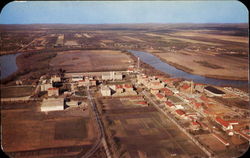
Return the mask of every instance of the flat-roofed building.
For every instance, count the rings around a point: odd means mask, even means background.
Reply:
[[[155,89],[153,88],[150,90],[151,94],[157,95],[155,94],[159,93],[159,89]]]
[[[209,96],[223,96],[225,93],[222,91],[216,88],[211,86],[208,86],[204,88],[204,92]]]
[[[51,77],[50,81],[51,83],[54,82],[61,82],[61,78],[58,76],[55,75]]]
[[[48,96],[59,96],[59,89],[57,88],[49,88],[48,91]]]
[[[101,87],[101,92],[102,96],[111,96],[111,89],[109,87],[105,86]]]
[[[106,72],[102,73],[102,80],[122,80],[123,76],[121,72]]]
[[[78,107],[79,106],[79,102],[77,101],[71,101],[73,100],[66,102],[66,105],[70,107]]]
[[[126,84],[122,87],[124,87],[125,91],[133,91],[133,86],[130,84]]]
[[[46,91],[50,88],[54,88],[53,87],[51,83],[43,83],[45,84],[41,84],[40,88],[41,86],[41,91]]]
[[[79,76],[74,76],[71,78],[72,82],[77,82],[83,80],[83,77]]]
[[[64,99],[62,98],[50,98],[46,99],[43,99],[40,109],[40,110],[44,112],[49,111],[53,111],[64,110]]]

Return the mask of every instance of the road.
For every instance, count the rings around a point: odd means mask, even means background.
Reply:
[[[178,124],[176,120],[173,118],[167,113],[162,110],[155,102],[155,100],[154,102],[147,93],[148,92],[143,91],[142,92],[144,95],[152,104],[158,111],[164,115],[171,121],[183,132],[199,147],[203,152],[207,154],[208,157],[212,157],[212,155],[213,155],[211,151],[209,151],[204,147],[191,135],[182,127]]]
[[[87,97],[91,105],[91,108],[94,114],[94,118],[95,117],[98,128],[99,134],[98,139],[91,149],[84,155],[83,154],[82,158],[88,158],[92,156],[97,150],[98,149],[100,148],[101,144],[102,143],[106,153],[107,158],[112,158],[110,152],[108,148],[107,143],[105,136],[104,128],[96,106],[95,102],[92,97],[90,93],[89,87],[87,87]]]

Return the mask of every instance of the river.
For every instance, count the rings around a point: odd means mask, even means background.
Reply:
[[[157,57],[149,53],[140,51],[128,50],[131,53],[135,56],[140,58],[140,60],[147,64],[148,64],[156,69],[169,75],[172,77],[179,78],[181,78],[189,80],[193,80],[194,82],[208,84],[220,86],[244,86],[248,84],[248,81],[234,80],[228,80],[211,78],[198,75],[191,74],[178,69],[173,66],[170,65],[165,62],[162,61]]]
[[[0,75],[0,79],[6,78],[7,77],[13,73],[17,71],[18,68],[16,64],[16,57],[20,54],[10,54],[8,55],[4,55],[0,56],[0,66],[1,64],[0,68],[1,72]]]

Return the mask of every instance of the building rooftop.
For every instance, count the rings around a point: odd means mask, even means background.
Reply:
[[[175,105],[173,103],[169,101],[165,101],[165,104],[169,106],[169,107],[173,107]]]
[[[186,113],[182,110],[179,109],[174,111],[179,115],[181,115],[181,116],[185,114]]]
[[[133,86],[129,84],[125,84],[124,87],[127,88],[132,88]]]
[[[136,102],[136,104],[146,105],[148,103],[144,101],[138,101],[140,102]]]
[[[186,89],[190,88],[190,86],[189,85],[185,83],[185,84],[182,85],[181,88]]]
[[[206,88],[205,86],[205,89],[213,93],[218,94],[226,94],[224,92],[216,88],[211,86],[207,86]]]
[[[123,88],[123,85],[115,85],[117,89],[119,89]]]
[[[58,90],[58,88],[48,88],[48,90]]]
[[[159,93],[155,95],[159,98],[163,98],[164,96],[161,94]]]

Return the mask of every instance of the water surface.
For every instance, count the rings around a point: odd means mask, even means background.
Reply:
[[[198,75],[191,74],[184,71],[178,69],[173,66],[170,65],[165,62],[161,61],[158,57],[155,56],[150,53],[139,51],[129,50],[129,52],[133,54],[135,56],[140,58],[140,60],[150,65],[156,69],[169,75],[172,77],[181,78],[189,80],[193,80],[194,82],[208,84],[220,86],[226,85],[231,86],[243,86],[248,84],[248,81],[234,80],[228,80],[211,78]]]
[[[0,75],[0,79],[6,78],[7,77],[13,73],[17,71],[18,68],[16,64],[16,57],[20,54],[10,54],[8,55],[4,55],[0,56],[0,66],[1,64],[0,68],[1,72]]]

